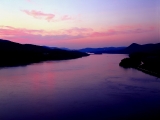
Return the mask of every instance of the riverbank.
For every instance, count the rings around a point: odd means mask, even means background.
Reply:
[[[160,78],[160,74],[155,72],[151,71],[138,67],[136,68],[134,69],[136,69],[150,75]]]
[[[125,49],[125,53],[129,55],[129,57],[127,58],[122,59],[120,63],[118,64],[122,67],[127,68],[133,68],[143,72],[147,74],[154,75],[152,76],[160,77],[160,43],[154,44],[147,44],[141,45],[134,43],[132,44]]]
[[[150,75],[155,76],[159,78],[160,78],[160,65],[159,60],[160,62],[160,56],[159,54],[147,53],[133,53],[135,54],[131,54],[130,53],[129,58],[126,58],[122,59],[120,63],[118,64],[122,67],[127,68],[133,68],[143,72]]]

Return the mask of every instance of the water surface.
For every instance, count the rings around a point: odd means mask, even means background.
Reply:
[[[154,77],[133,69],[124,69],[118,66],[121,59],[123,59],[127,55],[105,54],[101,55],[92,55],[88,57],[79,58],[79,59],[59,61],[52,61],[28,65],[28,66],[0,68],[0,120],[61,120],[67,119],[68,120],[88,120],[93,119],[98,120],[109,119],[107,120],[118,119],[123,119],[132,117],[141,117],[151,114],[154,118],[154,116],[160,109],[160,79]]]

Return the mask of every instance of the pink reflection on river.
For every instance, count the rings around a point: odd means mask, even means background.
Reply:
[[[147,109],[152,106],[156,106],[159,105],[160,95],[160,87],[160,82],[154,77],[133,69],[124,69],[118,66],[121,59],[127,56],[125,55],[115,55],[106,54],[102,55],[92,55],[88,57],[81,58],[72,60],[56,61],[50,61],[18,67],[4,68],[0,69],[0,118],[6,118],[11,119],[11,118],[28,120],[36,119],[41,120],[48,119],[46,120],[54,119],[59,120],[64,118],[69,119],[79,117],[91,117],[99,116],[98,117],[104,116],[109,118],[113,114],[119,115],[120,111],[124,114],[134,113],[138,110],[142,110],[147,103]],[[111,113],[110,109],[114,110]],[[144,107],[137,107],[141,105]]]

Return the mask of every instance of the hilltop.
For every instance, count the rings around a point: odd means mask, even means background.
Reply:
[[[83,52],[77,51],[74,50],[70,51],[65,50],[56,48],[54,49],[52,49],[48,47],[41,46],[29,44],[22,44],[13,42],[6,40],[0,39],[0,66],[9,66],[24,65],[36,62],[39,62],[49,60],[63,60],[79,58],[82,57],[90,55],[88,54]]]

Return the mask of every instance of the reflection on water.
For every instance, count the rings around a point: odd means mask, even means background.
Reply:
[[[119,61],[125,57],[125,55],[115,55],[106,54],[102,55],[92,55],[88,57],[81,58],[72,60],[60,61],[53,61],[34,64],[22,67],[18,67],[4,68],[0,69],[0,120],[54,120],[61,120],[65,119],[72,120],[76,120],[80,119],[86,120],[93,119],[97,120],[104,119],[112,119],[123,118],[136,115],[150,113],[151,110],[155,112],[159,111],[160,103],[159,104],[160,96],[160,79],[154,77],[133,69],[124,69],[118,66]]]

